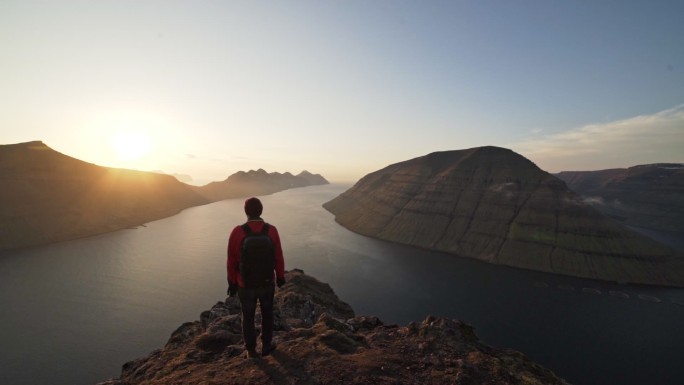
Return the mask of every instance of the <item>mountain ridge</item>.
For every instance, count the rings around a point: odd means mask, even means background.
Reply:
[[[28,247],[80,238],[136,226],[174,215],[187,208],[225,199],[269,194],[293,187],[289,180],[296,180],[299,187],[311,184],[304,178],[273,173],[261,179],[258,185],[250,184],[242,186],[237,183],[223,183],[222,187],[229,186],[232,195],[211,192],[207,186],[193,186],[178,181],[174,176],[160,173],[104,167],[77,159],[54,150],[40,140],[16,144],[0,145],[0,182],[3,187],[0,191],[0,226],[3,230],[0,234],[0,250]]]
[[[395,242],[482,260],[487,262],[560,274],[613,281],[661,285],[684,286],[684,262],[674,251],[607,218],[586,204],[559,179],[542,170],[529,160],[508,149],[489,146],[462,150],[434,152],[424,156],[393,164],[364,176],[351,188],[323,205],[341,225],[360,234]]]
[[[328,181],[319,174],[301,173],[296,176],[289,172],[282,173],[276,172],[269,173],[261,168],[257,170],[239,171],[231,175],[223,181],[210,183],[196,188],[199,193],[206,198],[212,201],[248,196],[249,195],[266,195],[287,189],[317,185],[328,184]]]
[[[675,232],[684,234],[684,164],[678,163],[654,163],[621,168],[591,171],[565,171],[554,175],[566,182],[569,188],[583,196],[588,204],[605,214],[627,225],[663,231]]]

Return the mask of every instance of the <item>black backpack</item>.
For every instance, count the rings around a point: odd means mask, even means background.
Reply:
[[[241,244],[241,252],[239,266],[240,275],[246,288],[254,288],[263,287],[273,283],[273,277],[275,266],[275,248],[271,239],[268,235],[269,223],[264,223],[262,231],[258,233],[253,233],[247,222],[240,227],[245,231],[246,235]]]

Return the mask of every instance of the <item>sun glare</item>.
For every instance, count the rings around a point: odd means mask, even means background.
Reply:
[[[119,160],[126,161],[136,160],[149,153],[151,144],[148,136],[142,132],[138,131],[118,131],[112,138],[111,145],[115,153]]]

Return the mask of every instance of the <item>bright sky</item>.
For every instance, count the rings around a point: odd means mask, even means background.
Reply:
[[[336,182],[352,182],[383,166],[436,151],[495,145],[510,148],[526,156],[548,171],[599,169],[657,162],[684,162],[684,1],[474,1],[149,1],[5,1],[0,1],[0,145],[39,140],[61,152],[95,164],[192,175],[195,185],[223,179],[236,171],[261,168],[277,172],[309,170]]]

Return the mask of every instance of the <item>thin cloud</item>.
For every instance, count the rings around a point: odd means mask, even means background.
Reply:
[[[666,162],[680,162],[684,160],[684,103],[674,108],[662,111],[652,115],[643,115],[613,122],[588,125],[567,131],[524,141],[511,145],[511,148],[532,160],[541,168],[551,172],[566,170],[592,170],[633,166],[639,164]]]

